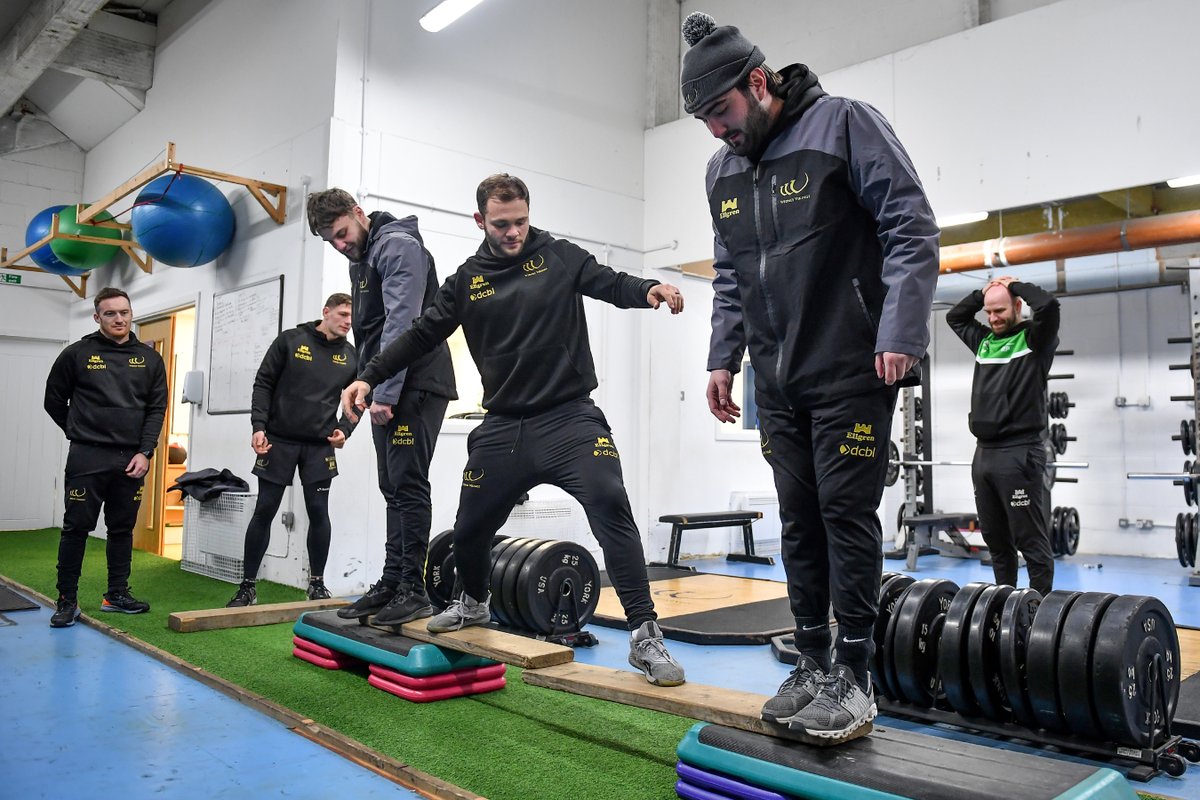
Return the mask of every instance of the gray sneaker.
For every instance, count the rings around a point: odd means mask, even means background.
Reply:
[[[765,703],[760,714],[762,719],[779,724],[788,724],[798,712],[805,707],[817,696],[820,687],[827,678],[814,659],[801,655],[795,668],[780,686],[776,695]]]
[[[432,617],[427,625],[427,631],[435,633],[441,633],[459,630],[468,626],[487,624],[490,620],[490,593],[481,601],[476,601],[464,591],[453,599],[449,606],[442,612]]]
[[[855,681],[852,671],[844,665],[837,665],[819,686],[817,696],[793,716],[789,723],[789,728],[815,737],[829,739],[841,739],[849,737],[876,717],[877,709],[872,688],[869,692],[863,692]]]
[[[674,660],[665,647],[661,630],[655,621],[647,621],[631,633],[630,650],[628,660],[632,666],[643,671],[650,684],[667,687],[682,685],[685,681],[684,669]]]

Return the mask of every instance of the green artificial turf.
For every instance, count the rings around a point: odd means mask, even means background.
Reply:
[[[103,621],[137,638],[349,736],[412,767],[492,800],[530,800],[534,798],[610,798],[658,800],[674,797],[675,747],[694,721],[675,716],[526,685],[520,679],[520,669],[509,666],[507,687],[499,692],[422,704],[411,703],[369,686],[361,672],[323,670],[291,656],[291,623],[181,634],[168,629],[167,618],[170,612],[221,607],[232,596],[235,586],[180,570],[179,563],[135,550],[130,584],[133,595],[150,603],[153,609],[145,615],[104,614]],[[0,533],[0,573],[52,597],[58,596],[54,585],[58,528]],[[106,576],[103,542],[90,540],[78,592],[82,611],[97,616]],[[303,600],[303,591],[260,580],[258,584],[259,603]]]

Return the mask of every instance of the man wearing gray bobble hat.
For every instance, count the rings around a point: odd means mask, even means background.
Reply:
[[[938,228],[912,163],[882,114],[863,102],[827,95],[808,66],[796,63],[777,72],[766,66],[764,54],[734,26],[720,26],[707,14],[693,13],[684,21],[683,34],[691,48],[684,55],[680,86],[685,108],[725,144],[708,162],[706,184],[715,237],[714,291],[707,399],[711,413],[721,422],[736,423],[741,410],[731,395],[732,378],[749,348],[763,455],[773,469],[783,526],[782,551],[800,661],[762,711],[762,718],[823,739],[840,740],[866,733],[877,711],[869,671],[881,568],[881,526],[877,512],[888,462],[887,445],[898,386],[920,381],[916,370],[929,342],[928,320],[938,269]],[[831,600],[838,627],[835,655],[828,611]]]

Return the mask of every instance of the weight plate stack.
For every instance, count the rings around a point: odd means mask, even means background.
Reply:
[[[1063,733],[1068,732],[1059,697],[1057,675],[1060,639],[1064,621],[1070,608],[1082,593],[1057,590],[1051,592],[1043,598],[1029,631],[1026,653],[1026,667],[1029,701],[1040,727],[1050,731]]]
[[[1198,536],[1200,536],[1200,514],[1196,513],[1185,514],[1186,520],[1186,534],[1188,567],[1195,567]]]
[[[600,588],[600,570],[593,556],[581,545],[568,541],[545,541],[528,556],[520,569],[515,589],[517,602],[522,618],[529,621],[534,631],[541,634],[552,634],[560,632],[577,632],[592,618],[598,604]]]
[[[944,698],[938,678],[938,645],[946,618],[946,613],[960,587],[950,580],[926,579],[915,582],[905,593],[903,601],[894,612],[896,625],[891,656],[897,678],[897,687],[903,699],[925,708],[931,707]]]
[[[1064,534],[1064,539],[1065,553],[1068,555],[1075,555],[1078,548],[1080,537],[1080,521],[1078,512],[1075,507],[1068,507],[1066,514],[1066,520]]]
[[[493,552],[489,583],[493,595],[491,610],[493,619],[501,625],[507,627],[523,628],[524,626],[517,623],[508,616],[499,600],[499,589],[505,567],[512,550],[516,547],[528,541],[525,537],[507,538],[493,548]]]
[[[901,596],[915,581],[912,577],[902,574],[892,574],[881,585],[879,594],[878,611],[873,632],[875,646],[871,669],[873,680],[880,694],[892,700],[902,699],[888,679],[889,674],[894,674],[894,669],[889,671],[886,661],[890,661],[890,652],[885,641],[890,620]]]
[[[1014,588],[1006,585],[993,585],[984,590],[976,603],[971,616],[967,638],[967,660],[969,684],[983,715],[996,721],[1010,721],[1011,711],[1004,686],[999,647],[1004,605]]]
[[[531,538],[509,550],[507,559],[499,584],[492,584],[493,603],[499,600],[504,616],[510,620],[512,627],[527,630],[534,630],[533,624],[522,615],[517,603],[516,589],[519,572],[526,559],[544,540]]]
[[[889,441],[888,450],[889,456],[889,460],[885,476],[885,486],[893,486],[897,481],[899,477],[901,466],[898,462],[901,460],[900,451],[894,441]]]
[[[980,708],[970,687],[966,656],[966,644],[971,615],[978,598],[990,585],[983,582],[968,583],[957,592],[947,611],[938,648],[938,670],[941,677],[943,691],[950,706],[959,713],[968,716],[980,715]]]
[[[453,572],[445,573],[444,568],[444,561],[451,552],[453,545],[452,538],[453,530],[445,530],[430,539],[427,553],[426,568],[426,591],[434,608],[440,611],[449,605],[452,599],[454,576]]]
[[[1092,739],[1104,739],[1092,697],[1094,669],[1093,657],[1097,627],[1106,609],[1116,599],[1116,595],[1098,592],[1086,592],[1075,600],[1065,618],[1060,638],[1057,673],[1058,695],[1067,727],[1072,733]]]
[[[1039,727],[1028,697],[1028,680],[1026,672],[1026,655],[1029,631],[1041,600],[1041,594],[1035,590],[1027,588],[1013,591],[1004,603],[1001,620],[999,648],[1002,677],[1008,704],[1016,721],[1020,724],[1032,729]]]
[[[1181,512],[1177,514],[1175,524],[1175,541],[1177,549],[1177,557],[1180,564],[1185,568],[1189,566],[1188,544],[1185,518],[1185,514]]]
[[[1148,748],[1174,714],[1181,684],[1178,634],[1169,611],[1157,598],[1124,594],[1111,602],[1099,623],[1093,656],[1094,670],[1093,697],[1101,729],[1115,743]],[[1155,698],[1154,693],[1161,693],[1161,699]],[[1165,717],[1162,707],[1165,699]]]

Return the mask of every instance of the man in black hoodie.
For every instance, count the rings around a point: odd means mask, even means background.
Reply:
[[[374,389],[370,410],[379,486],[387,504],[385,554],[382,576],[353,604],[338,610],[339,617],[364,619],[373,614],[379,624],[398,625],[433,613],[425,586],[425,568],[431,520],[430,464],[449,401],[458,397],[448,346],[443,343]],[[400,335],[432,303],[438,284],[433,257],[424,246],[415,215],[399,219],[379,210],[367,216],[351,194],[337,188],[311,194],[306,207],[311,230],[349,259],[354,313],[353,330],[360,368]]]
[[[747,346],[753,366],[762,450],[774,473],[783,525],[782,550],[800,658],[796,668],[761,712],[764,718],[825,739],[844,739],[863,729],[877,713],[869,671],[881,568],[881,526],[876,510],[881,499],[897,385],[923,357],[929,340],[928,320],[938,268],[938,229],[912,163],[882,114],[863,102],[826,95],[809,67],[795,63],[777,73],[765,65],[763,53],[732,26],[719,27],[709,15],[694,12],[684,22],[683,33],[692,49],[685,53],[680,85],[685,108],[726,144],[709,160],[706,182],[715,237],[714,292],[707,398],[711,413],[721,422],[734,423],[741,411],[730,390]],[[829,613],[830,601],[839,626],[834,663]]]
[[[271,522],[280,505],[284,492],[299,469],[308,519],[307,545],[310,575],[307,596],[310,600],[327,599],[331,596],[322,579],[331,540],[328,501],[332,480],[338,473],[334,449],[341,449],[356,425],[347,419],[337,420],[339,392],[357,377],[357,355],[346,337],[352,326],[351,297],[337,292],[326,300],[320,321],[307,322],[280,334],[267,349],[254,381],[251,412],[252,434],[251,446],[257,456],[253,470],[259,479],[258,499],[245,535],[243,581],[227,607],[243,607],[256,603],[256,578],[269,543]]]
[[[1035,285],[1003,276],[968,295],[947,313],[946,322],[975,355],[969,428],[978,441],[971,471],[982,536],[990,551],[996,583],[1015,586],[1018,572],[1018,549],[1027,561],[1030,586],[1044,596],[1052,590],[1054,561],[1049,535],[1049,497],[1045,489],[1047,404],[1047,379],[1058,344],[1060,309],[1057,298]],[[1031,321],[1021,321],[1022,298],[1034,311]],[[985,327],[974,318],[983,309],[989,322]]]
[[[624,308],[655,308],[665,302],[673,314],[683,309],[683,298],[676,287],[612,271],[576,245],[529,226],[529,191],[522,180],[508,175],[492,175],[478,186],[476,223],[486,236],[478,251],[444,282],[433,305],[399,338],[382,351],[342,395],[343,409],[348,416],[363,408],[368,391],[439,345],[460,326],[481,375],[487,416],[468,438],[468,456],[453,535],[456,564],[456,595],[450,606],[427,624],[431,632],[443,632],[490,621],[489,571],[491,541],[520,497],[539,482],[560,486],[579,501],[603,550],[606,569],[626,613],[631,635],[629,661],[655,685],[672,686],[684,682],[684,671],[666,651],[650,594],[642,545],[623,482],[619,455],[606,419],[588,395],[598,385],[588,339],[583,295]]]
[[[49,624],[53,627],[68,627],[79,617],[77,590],[88,536],[95,527],[102,505],[105,513],[108,586],[100,610],[133,614],[149,611],[149,604],[132,596],[127,582],[131,571],[132,533],[142,497],[143,482],[158,443],[167,405],[166,374],[162,357],[152,348],[140,342],[131,331],[132,311],[126,292],[106,286],[94,298],[94,318],[100,329],[64,349],[50,370],[45,389],[44,408],[71,441],[65,473],[65,509],[57,563],[59,599]]]

